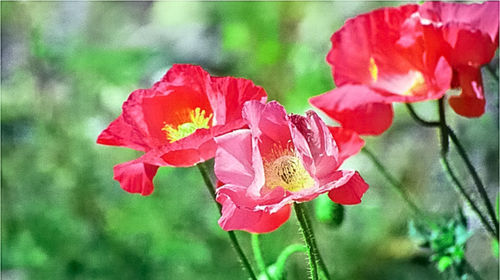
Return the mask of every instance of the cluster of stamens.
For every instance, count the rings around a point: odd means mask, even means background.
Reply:
[[[164,127],[161,130],[165,132],[167,139],[172,143],[188,136],[194,133],[198,129],[206,129],[210,128],[209,123],[212,117],[212,114],[206,116],[206,111],[201,109],[198,107],[189,112],[189,117],[190,121],[176,126],[176,127],[166,123],[164,123]]]
[[[270,155],[264,161],[264,170],[266,182],[266,186],[271,189],[278,187],[281,187],[289,191],[295,192],[307,188],[314,186],[314,181],[305,168],[293,150],[294,149],[289,147],[283,148],[279,145],[275,145],[271,151]]]

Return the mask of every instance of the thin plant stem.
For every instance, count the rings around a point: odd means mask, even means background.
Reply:
[[[377,169],[386,179],[395,190],[400,194],[403,199],[409,206],[414,213],[418,216],[425,218],[425,215],[416,205],[410,198],[408,194],[405,190],[403,186],[397,179],[392,176],[378,159],[370,150],[365,147],[362,150],[363,153],[366,154],[373,163]]]
[[[267,278],[267,279],[272,280],[272,278],[267,270],[267,267],[264,260],[261,249],[260,245],[259,234],[252,234],[252,247],[254,255],[255,260],[259,269]]]
[[[234,232],[232,231],[227,231],[228,234],[234,249],[239,257],[242,264],[249,274],[250,278],[253,280],[258,280],[247,258],[240,245]],[[202,176],[208,191],[212,197],[220,212],[222,211],[222,207],[216,200],[215,189],[208,172],[203,162],[197,165],[197,166]]]
[[[311,277],[314,280],[318,279],[318,274],[317,265],[319,265],[326,279],[330,280],[330,275],[326,266],[319,252],[315,239],[312,227],[311,222],[307,213],[307,210],[305,205],[297,203],[294,203],[294,208],[306,245],[310,268]]]
[[[449,144],[448,127],[446,123],[445,113],[444,104],[444,97],[443,97],[438,100],[439,121],[440,126],[441,144],[441,149],[442,153],[447,154],[449,150]]]
[[[498,241],[498,222],[494,213],[493,208],[487,196],[481,181],[474,168],[467,156],[466,152],[453,131],[446,123],[444,108],[444,98],[441,98],[438,102],[439,118],[440,116],[439,122],[424,120],[416,113],[411,105],[407,103],[407,108],[415,121],[424,126],[429,127],[439,127],[441,136],[441,159],[442,165],[452,183],[469,204],[473,210],[479,217],[484,226],[490,234],[491,233]],[[457,147],[457,151],[462,158],[472,176],[480,194],[485,202],[485,204],[488,209],[488,213],[495,225],[496,231],[493,228],[489,222],[482,213],[479,208],[460,182],[451,167],[447,158],[449,146],[448,137],[452,140],[453,144]]]
[[[483,197],[483,199],[491,216],[490,207],[493,211],[492,220],[495,225],[496,230],[491,231],[491,226],[490,224],[481,212],[479,208],[465,190],[452,170],[447,158],[449,147],[449,138],[451,138],[461,156],[469,170],[474,180],[480,194],[483,196],[482,191],[485,193],[484,187],[475,170],[454,132],[450,129],[446,123],[444,108],[444,98],[438,99],[439,118],[441,137],[441,156],[445,169],[459,191],[463,195],[480,218],[483,224],[494,237],[498,240],[498,224],[492,207],[489,199]]]
[[[310,272],[312,280],[318,280],[318,274],[316,253],[314,249],[316,246],[313,232],[308,220],[305,214],[305,210],[303,204],[294,203],[294,208],[301,230],[305,242],[307,251],[306,252],[308,257]]]
[[[418,115],[411,104],[407,103],[405,103],[406,107],[411,115],[415,121],[417,121],[420,125],[428,127],[436,127],[440,125],[441,124],[437,121],[428,121],[423,119],[419,116]]]
[[[283,279],[283,275],[287,259],[294,253],[299,252],[305,252],[305,254],[307,250],[305,246],[300,244],[292,244],[288,246],[287,246],[280,254],[275,262],[276,270],[275,274],[277,279]]]
[[[495,238],[498,240],[498,236],[495,231],[487,220],[483,215],[475,203],[466,191],[463,185],[461,184],[456,175],[451,168],[446,155],[442,153],[441,156],[441,162],[449,178],[455,186],[456,188],[469,204],[474,212],[477,214],[486,230]]]
[[[494,208],[488,196],[484,186],[477,172],[471,162],[458,138],[454,132],[448,126],[448,133],[452,141],[456,147],[458,152],[462,159],[465,163],[475,183],[477,189],[483,201],[486,206],[488,213],[495,226],[497,234],[499,231],[499,223],[496,216]]]

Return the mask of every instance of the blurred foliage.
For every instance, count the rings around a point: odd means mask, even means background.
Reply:
[[[151,87],[174,62],[199,64],[214,75],[228,75],[248,78],[266,89],[270,99],[282,102],[289,112],[301,113],[309,109],[307,98],[332,89],[334,85],[325,57],[330,47],[329,37],[348,18],[381,6],[397,6],[398,2],[69,2],[3,2],[1,6],[2,71],[1,130],[2,236],[1,277],[11,279],[243,279],[247,276],[240,268],[226,235],[217,225],[217,209],[203,187],[201,177],[194,168],[160,168],[155,179],[156,190],[151,196],[143,197],[124,192],[112,178],[112,165],[135,158],[139,153],[126,149],[96,145],[95,141],[99,132],[120,113],[122,103],[134,89]],[[371,186],[360,205],[346,206],[342,226],[334,229],[323,223],[314,223],[320,250],[336,279],[439,279],[438,271],[428,262],[429,253],[416,247],[407,234],[408,208],[365,156],[359,155],[346,161],[344,168],[357,169]],[[402,182],[421,207],[436,216],[449,216],[460,202],[438,165],[436,131],[418,127],[407,114],[403,106],[395,106],[395,123],[385,134],[379,137],[366,137],[367,144]],[[498,186],[498,82],[484,74],[488,113],[477,119],[465,119],[450,113],[447,118],[461,137],[492,194]],[[282,249],[301,241],[294,217],[273,233],[260,236],[266,266],[283,269],[287,279],[307,279],[306,261],[302,252],[283,256]],[[476,233],[468,241],[465,255],[487,280],[498,274],[495,259],[483,255],[491,246],[475,217],[465,208],[469,226]],[[425,103],[416,105],[417,110],[430,119],[434,117],[435,105]],[[237,232],[247,254],[251,256],[250,239],[247,233]],[[454,230],[443,228],[444,233],[455,236]]]
[[[438,270],[441,272],[452,269],[460,280],[468,273],[464,270],[466,265],[465,252],[466,242],[472,234],[467,228],[467,221],[460,208],[458,217],[456,217],[440,224],[418,224],[412,221],[409,224],[409,236],[415,239],[419,242],[421,247],[430,249],[432,253],[430,257],[431,261],[435,263]]]

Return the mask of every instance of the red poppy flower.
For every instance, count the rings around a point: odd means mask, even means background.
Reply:
[[[248,100],[256,100],[260,102],[265,102],[267,96],[264,90],[245,79],[229,77],[212,77],[199,66],[189,65],[173,65],[163,78],[150,89],[140,89],[131,93],[127,101],[122,106],[122,114],[107,127],[98,137],[97,143],[107,145],[126,147],[145,152],[140,158],[114,166],[114,178],[120,182],[122,188],[128,192],[149,195],[153,190],[153,179],[159,166],[169,166],[184,167],[191,166],[214,157],[216,148],[214,137],[245,126],[241,113],[243,103]]]
[[[390,126],[393,115],[391,102],[414,102],[441,98],[449,88],[460,86],[463,94],[450,97],[450,104],[457,113],[466,116],[479,116],[484,110],[484,101],[479,67],[492,59],[498,42],[498,3],[469,5],[450,3],[431,2],[421,5],[409,5],[393,8],[383,8],[349,19],[344,26],[331,36],[332,48],[327,56],[337,88],[325,94],[312,98],[309,102],[346,127],[363,134],[380,134]]]
[[[242,230],[259,233],[273,231],[288,219],[291,211],[291,203],[309,201],[326,191],[333,201],[343,204],[356,204],[361,202],[361,197],[369,187],[356,171],[338,171],[337,169],[343,160],[352,153],[357,153],[363,144],[362,140],[346,131],[332,129],[340,141],[352,141],[352,143],[337,144],[329,129],[313,111],[308,112],[306,117],[297,115],[287,115],[283,107],[277,101],[264,104],[250,100],[243,108],[243,116],[250,129],[240,129],[216,138],[217,146],[214,169],[217,178],[225,184],[217,189],[217,201],[222,204],[222,216],[218,222],[224,230]],[[339,153],[339,145],[343,152]]]

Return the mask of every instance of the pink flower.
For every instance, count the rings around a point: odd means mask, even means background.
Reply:
[[[155,83],[151,89],[140,89],[132,92],[122,108],[122,114],[107,127],[98,137],[97,143],[105,145],[121,146],[145,152],[140,158],[124,163],[116,165],[114,169],[114,178],[119,181],[122,188],[128,192],[149,195],[153,190],[153,179],[159,166],[169,166],[184,167],[191,166],[214,157],[216,148],[214,137],[243,127],[245,123],[241,117],[242,104],[248,100],[257,100],[264,103],[267,97],[264,90],[245,79],[229,77],[212,77],[199,66],[177,64],[172,67],[159,82]]]
[[[287,115],[283,107],[277,101],[266,104],[250,101],[243,107],[243,116],[249,128],[237,130],[216,138],[217,148],[215,159],[215,174],[224,185],[217,189],[217,200],[223,207],[219,224],[225,230],[242,230],[261,233],[275,230],[288,219],[291,211],[291,203],[309,201],[326,192],[333,201],[342,204],[359,204],[368,186],[357,172],[337,170],[343,160],[350,155],[357,153],[363,144],[362,140],[354,134],[348,132],[336,131],[338,139],[352,141],[341,145],[341,152],[330,131],[320,118],[310,110],[306,117],[298,115]]]

